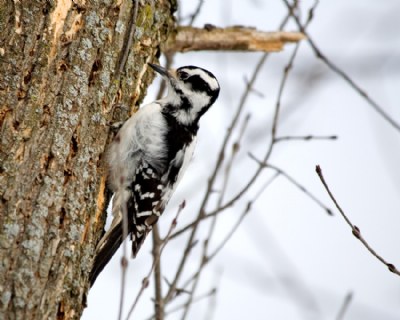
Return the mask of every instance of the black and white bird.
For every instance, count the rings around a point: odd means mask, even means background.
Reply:
[[[193,153],[200,118],[208,110],[218,97],[220,88],[217,80],[211,72],[195,66],[187,66],[174,70],[168,70],[158,65],[148,63],[150,67],[164,77],[168,85],[168,95],[164,98],[142,107],[130,118],[125,122],[114,139],[109,148],[107,157],[109,169],[108,183],[111,190],[114,194],[112,205],[113,220],[110,228],[105,234],[97,246],[95,258],[90,277],[91,286],[123,241],[123,215],[125,211],[128,219],[128,232],[132,240],[132,256],[136,256],[147,235],[163,212],[170,198],[189,163]]]

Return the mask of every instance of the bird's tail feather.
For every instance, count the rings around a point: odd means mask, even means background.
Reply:
[[[122,242],[123,234],[123,225],[122,221],[121,221],[108,230],[103,238],[105,241],[99,244],[91,272],[89,276],[90,286],[92,286],[101,272],[111,259],[114,254],[118,249]]]
[[[127,203],[131,195],[131,193],[127,190],[123,189],[117,191],[114,195],[112,207],[113,215],[113,220],[111,226],[103,236],[97,246],[95,254],[95,258],[93,263],[91,272],[89,276],[90,285],[92,287],[98,276],[111,259],[122,243],[124,239],[123,238],[123,229],[122,206]],[[128,235],[132,230],[132,224],[128,222]]]

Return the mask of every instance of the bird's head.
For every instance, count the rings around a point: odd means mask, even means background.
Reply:
[[[158,65],[149,63],[150,67],[166,79],[169,88],[167,96],[160,101],[167,112],[174,116],[178,122],[187,125],[196,125],[201,116],[208,110],[218,97],[220,88],[217,80],[212,73],[199,67],[191,66],[185,66],[175,70],[168,70]]]

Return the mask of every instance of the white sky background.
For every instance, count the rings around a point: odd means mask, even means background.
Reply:
[[[281,176],[263,194],[234,236],[219,255],[207,268],[197,291],[199,296],[218,284],[214,319],[335,319],[346,294],[353,291],[353,299],[344,319],[400,319],[400,278],[390,272],[380,263],[353,237],[349,228],[336,210],[333,218]],[[297,141],[281,142],[274,150],[271,161],[300,182],[326,205],[334,209],[314,170],[316,164],[320,164],[331,189],[353,223],[357,225],[366,239],[384,258],[400,267],[399,247],[400,239],[400,133],[386,122],[346,83],[315,58],[308,45],[303,42],[283,95],[278,136],[339,135],[337,141]],[[400,2],[396,0],[375,1],[355,0],[322,1],[308,30],[321,50],[354,80],[398,122],[400,122],[400,37]],[[209,52],[178,54],[175,60],[175,67],[191,64],[207,68],[216,75],[222,88],[220,98],[202,120],[195,157],[160,223],[164,235],[180,202],[186,198],[187,204],[177,227],[186,225],[195,214],[206,187],[207,178],[216,158],[227,127],[244,89],[243,77],[249,78],[260,54],[254,53]],[[231,180],[228,194],[234,194],[256,167],[246,155],[250,151],[261,158],[270,140],[271,119],[283,70],[294,47],[288,44],[283,52],[272,54],[255,86],[265,97],[253,95],[246,107],[251,118]],[[209,1],[205,3],[195,26],[211,23],[218,26],[239,25],[254,26],[261,30],[275,31],[286,11],[281,1]],[[98,279],[89,296],[83,319],[117,319],[120,285],[120,250]],[[151,236],[135,260],[130,260],[126,306],[131,305],[150,266]],[[226,211],[219,219],[212,247],[216,247],[238,218],[245,204],[258,189],[254,188],[235,209]],[[170,242],[162,257],[162,269],[171,281],[185,243],[182,239]],[[153,294],[152,281],[131,319],[145,319],[153,313],[151,298]],[[211,303],[209,298],[194,305],[188,319],[207,319]],[[192,274],[197,268],[201,244],[194,249],[186,275]],[[182,17],[192,12],[198,1],[186,1],[181,8]],[[158,81],[151,88],[146,101],[153,101],[157,88]],[[268,179],[270,173],[266,172],[259,178],[258,188]],[[301,1],[303,8],[308,8],[312,1]],[[179,311],[167,318],[181,319]],[[207,230],[205,226],[199,234],[200,240]],[[296,30],[293,24],[286,30]]]

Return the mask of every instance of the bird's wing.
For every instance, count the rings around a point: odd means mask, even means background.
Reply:
[[[167,203],[166,199],[162,199],[162,194],[165,188],[165,184],[161,180],[160,174],[148,163],[144,161],[141,161],[136,169],[135,178],[130,187],[131,195],[127,203],[127,208],[128,216],[130,220],[129,223],[133,227],[130,231],[132,242],[132,254],[135,258],[147,235],[151,230],[153,225],[158,221],[158,219],[164,210]]]

